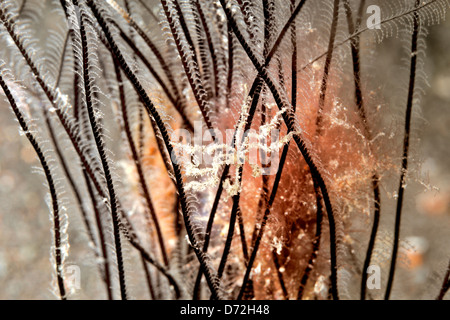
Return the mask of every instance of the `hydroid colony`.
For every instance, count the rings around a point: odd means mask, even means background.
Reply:
[[[134,259],[141,258],[144,277],[137,282],[155,299],[293,299],[390,298],[399,263],[414,263],[405,252],[408,244],[401,235],[404,194],[416,165],[409,161],[418,137],[410,125],[419,119],[422,92],[425,85],[424,70],[426,28],[444,19],[448,0],[342,1],[219,0],[105,1],[82,0],[26,1],[2,1],[0,8],[2,50],[0,84],[23,132],[39,157],[51,196],[52,256],[56,295],[63,299],[72,297],[65,264],[70,254],[67,228],[74,215],[80,215],[98,268],[98,283],[89,285],[103,286],[107,298],[129,298],[135,294],[129,285],[136,276],[129,266]],[[394,55],[401,55],[401,65],[390,80],[380,70],[380,45],[389,37],[397,38]],[[368,268],[381,268],[382,290],[368,290]],[[441,274],[433,297],[443,298],[449,286],[448,271]],[[379,225],[384,215],[389,217],[390,224]],[[397,292],[398,297],[407,296],[407,292]]]

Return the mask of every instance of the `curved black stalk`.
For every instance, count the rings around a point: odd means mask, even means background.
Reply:
[[[103,140],[101,136],[94,111],[94,104],[92,95],[91,84],[92,79],[90,76],[90,60],[88,48],[88,41],[85,26],[87,16],[82,7],[79,21],[82,46],[83,68],[83,75],[85,95],[85,101],[91,127],[95,142],[101,161],[107,185],[111,208],[111,216],[112,218],[115,250],[118,268],[120,290],[122,300],[127,300],[125,272],[123,261],[122,245],[120,235],[120,217],[117,208],[116,196],[111,173],[108,161],[106,154]],[[78,6],[78,0],[74,0],[74,5]]]
[[[312,271],[315,264],[320,247],[321,238],[322,232],[323,210],[322,203],[322,199],[319,188],[315,180],[313,180],[315,192],[316,192],[316,208],[317,206],[316,215],[316,230],[314,239],[312,243],[313,247],[304,272],[302,276],[297,294],[297,300],[302,300],[305,288],[309,279],[311,271]]]
[[[154,20],[159,22],[158,16],[157,18],[149,6],[142,0],[138,0],[138,1],[145,10],[146,8],[146,10],[154,19]]]
[[[58,74],[56,78],[56,82],[54,88],[60,87],[59,86],[59,85],[63,71],[63,67],[64,65],[67,48],[67,46],[72,34],[72,30],[69,30],[66,35],[63,46],[63,52],[62,52],[58,70]]]
[[[360,299],[363,300],[365,299],[367,282],[367,272],[370,265],[371,258],[374,250],[380,218],[381,205],[381,201],[379,185],[379,178],[375,173],[372,177],[373,190],[374,194],[374,219],[368,246],[366,255],[362,271],[361,286]]]
[[[231,247],[232,242],[235,228],[237,213],[239,207],[240,193],[232,197],[233,201],[233,205],[230,217],[227,236],[221,259],[219,264],[218,271],[218,278],[221,278],[225,269],[226,264]],[[243,167],[240,165],[239,172],[239,182],[241,182],[242,176]]]
[[[258,202],[258,210],[255,219],[255,225],[253,229],[250,248],[253,250],[258,232],[257,224],[260,223],[261,220],[264,213],[264,208],[265,208],[268,201],[269,194],[268,181],[269,180],[268,176],[264,175],[262,177],[262,187],[260,195],[260,198]]]
[[[243,255],[244,259],[244,264],[246,265],[248,262],[249,257],[248,254],[248,249],[247,242],[245,234],[244,222],[242,212],[240,206],[238,206],[237,211],[237,216],[241,242]]]
[[[328,79],[333,53],[333,48],[336,35],[339,13],[339,0],[334,0],[333,13],[333,18],[331,26],[330,35],[327,53],[325,61],[324,69],[320,91],[319,100],[319,105],[317,117],[316,121],[317,131],[317,135],[321,135],[322,126],[323,110],[325,102],[327,87],[328,83]]]
[[[215,198],[211,209],[206,228],[204,241],[202,250],[205,254],[208,249],[210,241],[212,229],[214,222],[215,215],[219,204],[223,188],[223,183],[219,183]],[[195,300],[199,299],[200,288],[201,278],[203,274],[201,267],[197,274],[196,281],[194,286],[193,295],[193,299]],[[228,175],[230,166],[225,166],[222,172],[221,181],[224,181]]]
[[[55,133],[48,114],[48,112],[44,107],[44,116],[45,120],[49,133],[50,138],[54,146],[56,155],[57,155],[61,164],[61,167],[67,179],[69,185],[74,193],[78,208],[81,212],[82,218],[86,228],[88,237],[91,242],[94,246],[95,250],[95,254],[98,258],[98,251],[97,253],[98,244],[94,236],[94,233],[86,211],[82,203],[81,195],[79,190],[68,168],[68,166],[57,140]]]
[[[274,248],[272,251],[272,257],[277,275],[281,289],[282,289],[283,296],[285,300],[289,300],[289,295],[284,281],[283,274],[280,270],[281,266],[279,262],[278,256],[276,251]]]
[[[255,41],[255,35],[251,27],[251,21],[254,21],[255,16],[251,16],[252,9],[251,7],[252,3],[246,0],[245,1],[241,0],[237,0],[238,5],[243,16],[244,23],[245,23],[248,34],[251,41]]]
[[[79,117],[79,90],[80,74],[78,64],[77,64],[75,59],[74,58],[74,62],[73,69],[74,67],[73,77],[74,75],[73,82],[74,97],[73,108],[73,115],[76,120],[76,123],[78,123]],[[65,0],[60,0],[61,5],[65,15],[66,16],[66,20],[69,21],[69,16],[68,12],[67,3]],[[74,35],[73,30],[69,29],[68,33],[69,33],[72,39],[73,42],[74,39]],[[75,58],[76,50],[74,45],[72,45],[72,53]],[[57,86],[55,86],[56,90]],[[57,83],[59,82],[58,80]]]
[[[379,224],[381,207],[381,203],[379,183],[379,179],[378,175],[375,171],[371,179],[374,198],[374,218],[370,237],[362,271],[361,284],[360,299],[365,301],[366,292],[367,270],[369,266],[373,252]],[[351,39],[351,49],[353,65],[353,70],[355,90],[355,101],[362,124],[364,129],[365,135],[370,142],[372,137],[366,115],[361,85],[360,64],[360,51],[359,36]],[[344,5],[346,13],[349,32],[349,34],[353,34],[360,27],[364,6],[365,8],[365,0],[360,1],[356,22],[356,26],[353,22],[352,11],[348,0],[344,0]]]
[[[210,118],[209,113],[211,111],[210,104],[205,100],[206,92],[202,84],[202,82],[196,75],[200,74],[198,62],[195,57],[195,48],[191,45],[190,50],[185,50],[185,46],[182,45],[180,38],[181,34],[176,27],[175,21],[179,21],[183,26],[181,9],[179,10],[178,15],[171,14],[169,8],[168,1],[164,0],[160,0],[162,5],[179,54],[187,77],[191,88],[208,130],[213,128]],[[178,4],[176,0],[170,1],[175,3],[177,8]],[[185,32],[184,36],[188,39],[188,35]],[[215,134],[212,138],[215,139]]]
[[[51,140],[55,148],[55,152],[60,160],[61,166],[70,186],[74,193],[78,207],[82,215],[83,221],[85,225],[90,241],[94,244],[95,248],[98,248],[90,222],[86,211],[82,203],[80,192],[77,187],[71,174],[66,161],[57,140],[54,129],[51,123],[49,113],[48,115],[48,110],[44,107],[43,111],[45,122],[47,126]],[[65,58],[66,54],[68,41],[71,35],[71,31],[70,29],[66,36],[60,61],[59,66],[57,78],[54,88],[59,87],[60,82]]]
[[[359,37],[351,38],[351,48],[353,67],[353,71],[355,90],[355,100],[361,120],[365,129],[366,134],[370,134],[368,125],[366,115],[361,85],[360,60],[360,41]],[[349,34],[353,34],[360,26],[360,21],[362,17],[360,15],[365,4],[365,0],[361,0],[360,7],[358,13],[356,25],[353,22],[353,18],[351,8],[348,0],[344,0],[344,6],[346,14]]]
[[[262,221],[260,226],[258,235],[256,238],[255,244],[250,256],[246,271],[243,279],[241,288],[237,298],[237,300],[241,300],[246,289],[248,281],[250,280],[250,275],[257,253],[260,244],[262,240],[265,228],[271,208],[275,199],[281,177],[289,146],[288,143],[283,149],[282,155],[281,155],[278,169],[273,185],[272,191],[270,195],[269,201],[267,203]]]
[[[138,112],[138,123],[139,121],[138,128],[138,134],[139,132],[138,139],[138,149],[139,157],[142,158],[144,153],[144,139],[145,129],[144,124],[143,111],[141,107],[140,107]]]
[[[228,48],[228,64],[227,77],[226,108],[229,109],[230,107],[230,101],[233,88],[232,87],[233,81],[233,77],[234,55],[234,50],[233,41],[234,43],[233,33],[230,25],[227,21],[227,26]]]
[[[81,194],[72,176],[65,158],[58,143],[56,135],[48,113],[48,109],[44,108],[43,112],[51,140],[55,148],[55,152],[57,155],[64,173],[73,192],[80,212],[87,231],[88,237],[91,242],[94,246],[95,250],[94,250],[96,258],[101,257],[98,251],[99,245],[94,236],[94,232],[81,198]],[[99,263],[100,272],[107,288],[107,293],[110,301],[112,297],[110,279],[109,275],[107,255],[102,251],[103,254],[101,258],[103,259],[104,271]],[[56,78],[56,82],[54,88],[58,88],[60,83],[66,54],[68,41],[72,34],[72,30],[69,30],[66,36],[60,61],[58,74]],[[94,200],[92,193],[90,198]],[[95,205],[93,210],[96,210]],[[86,179],[85,170],[84,172],[85,176]]]
[[[197,57],[197,53],[195,50],[194,42],[193,41],[189,30],[187,26],[185,18],[178,0],[168,0],[171,1],[174,6],[178,16],[179,20],[178,20],[182,28],[184,36],[185,36],[191,50],[192,50],[193,58],[196,64],[199,65],[199,62]]]
[[[64,284],[63,267],[61,241],[61,224],[59,212],[59,207],[57,193],[52,173],[44,154],[38,142],[34,136],[29,130],[27,123],[25,119],[17,105],[15,100],[9,88],[4,79],[2,70],[0,73],[0,84],[11,106],[22,129],[35,151],[38,157],[45,174],[47,180],[52,202],[53,230],[54,234],[55,256],[55,266],[59,291],[59,293],[61,300],[66,300],[66,292]]]
[[[410,78],[406,110],[404,134],[403,151],[397,202],[395,221],[394,238],[389,275],[385,295],[385,300],[388,300],[390,296],[395,273],[396,262],[399,244],[401,219],[404,192],[406,181],[406,176],[408,168],[408,155],[410,139],[410,132],[412,112],[415,87],[416,70],[418,50],[419,22],[419,16],[416,11],[414,14],[414,21],[413,23],[414,27],[412,35],[411,46]],[[416,0],[416,7],[420,5],[420,0]]]
[[[120,13],[132,29],[136,31],[139,36],[144,40],[144,42],[152,52],[156,58],[162,69],[169,83],[171,89],[176,99],[177,103],[183,111],[185,107],[183,100],[182,102],[180,93],[173,76],[173,74],[170,68],[167,64],[162,54],[158,48],[154,43],[139,25],[132,17],[130,13],[125,12],[117,3],[113,2],[114,3],[108,3]],[[141,2],[141,3],[146,9],[150,9],[149,8]],[[148,11],[152,14],[154,13],[151,10]],[[118,25],[114,23],[119,29]]]
[[[118,24],[113,21],[111,22],[119,31],[122,38],[127,44],[131,49],[136,56],[141,60],[158,83],[169,100],[173,105],[185,123],[189,131],[193,131],[193,126],[191,121],[187,115],[184,108],[181,104],[181,100],[178,94],[174,97],[164,82],[148,60],[137,47],[133,41],[128,37]]]
[[[20,7],[18,11],[18,16],[20,17],[22,15],[26,5],[27,1],[28,0],[23,0]]]
[[[202,8],[199,0],[194,0],[194,4],[196,9],[197,9],[203,29],[204,30],[208,47],[213,69],[212,73],[214,77],[213,80],[214,86],[214,93],[213,91],[214,96],[217,96],[218,94],[219,89],[218,84],[218,67],[217,58],[215,53],[215,49],[213,44],[211,35],[206,19],[205,15]]]
[[[148,265],[146,261],[143,257],[141,257],[141,261],[145,275],[147,284],[149,290],[150,298],[153,300],[155,300],[156,296],[154,290],[152,282],[151,273],[151,272]]]
[[[440,290],[439,294],[436,299],[438,300],[442,300],[449,289],[450,287],[450,261],[443,281],[443,283]]]
[[[110,265],[109,261],[110,261],[105,234],[101,217],[100,209],[98,205],[99,203],[98,199],[92,188],[92,186],[88,176],[85,170],[83,170],[83,174],[85,182],[91,202],[94,213],[97,229],[100,242],[100,246],[103,258],[104,278],[107,288],[107,294],[108,300],[113,300],[112,285],[111,278]]]
[[[138,154],[129,123],[128,111],[126,106],[124,86],[121,73],[119,66],[115,63],[115,69],[119,90],[120,101],[125,132],[131,152],[132,158],[138,174],[140,187],[141,187],[142,194],[146,202],[147,208],[153,221],[159,244],[162,257],[165,265],[169,268],[169,260],[164,239],[158,217],[155,211],[151,198],[150,191],[147,185],[141,161]]]

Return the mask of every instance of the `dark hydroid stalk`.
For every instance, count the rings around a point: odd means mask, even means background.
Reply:
[[[449,264],[447,268],[447,270],[444,277],[440,292],[436,299],[439,300],[443,300],[443,299],[445,295],[448,291],[450,287],[450,261]]]
[[[55,135],[54,129],[49,118],[48,111],[44,108],[44,115],[45,119],[50,135],[52,141],[55,148],[55,152],[58,156],[63,170],[70,186],[75,196],[80,213],[81,211],[82,218],[86,228],[89,239],[94,246],[94,249],[96,258],[101,258],[98,251],[99,245],[94,236],[94,232],[90,221],[87,213],[83,204],[80,192],[68,167],[68,165],[63,153],[58,143],[58,140]],[[103,277],[105,280],[105,284],[108,289],[111,285],[107,280],[108,277],[104,276]],[[105,256],[102,256],[106,264],[107,260]],[[100,267],[101,274],[104,273]],[[110,292],[109,288],[107,291]]]
[[[379,225],[381,207],[380,203],[381,201],[379,183],[379,178],[375,173],[372,178],[374,197],[374,218],[369,242],[365,259],[362,271],[361,284],[361,291],[360,296],[361,300],[364,300],[366,295],[367,277],[367,272],[370,265],[372,255],[374,250],[377,233]]]
[[[420,24],[419,23],[419,17],[417,13],[414,13],[413,32],[412,34],[411,47],[410,73],[409,88],[406,109],[404,134],[403,151],[399,185],[395,220],[394,239],[389,273],[385,296],[385,300],[389,300],[394,279],[399,244],[401,220],[404,192],[405,191],[406,177],[408,170],[408,155],[410,143],[411,122],[413,103],[415,89],[417,57],[418,51],[418,41]],[[416,7],[420,6],[420,1],[416,0]]]
[[[281,289],[282,289],[284,299],[287,300],[289,300],[289,294],[286,287],[283,277],[283,273],[280,270],[281,267],[279,261],[277,253],[275,249],[272,252],[273,259],[277,274]]]
[[[140,36],[156,58],[169,82],[168,86],[159,75],[149,61],[141,52],[133,41],[126,34],[117,23],[113,19],[111,22],[114,26],[120,30],[120,35],[131,48],[136,56],[137,55],[146,66],[159,84],[160,84],[165,93],[187,125],[189,130],[193,129],[192,124],[186,114],[186,108],[184,99],[181,96],[174,79],[173,73],[162,56],[162,54],[158,48],[133,19],[130,15],[125,12],[113,2],[113,7],[123,15],[123,17],[133,30]]]
[[[165,243],[160,224],[154,208],[149,189],[148,189],[143,170],[141,162],[139,158],[137,149],[133,139],[131,130],[130,128],[128,111],[126,105],[125,96],[124,85],[122,81],[121,71],[117,65],[115,65],[117,81],[119,85],[119,89],[120,101],[125,132],[131,152],[133,161],[137,170],[139,178],[139,182],[146,204],[155,227],[162,257],[165,265],[169,268],[169,260],[167,251],[165,245]]]
[[[102,220],[101,215],[100,201],[98,201],[98,195],[95,194],[88,176],[86,172],[87,171],[83,171],[84,180],[87,187],[88,192],[91,202],[94,213],[98,234],[100,243],[100,247],[103,259],[103,264],[104,278],[107,290],[107,294],[108,300],[113,300],[112,285],[111,279],[110,264],[110,260],[109,253],[107,247],[107,243],[106,239]]]
[[[24,132],[26,136],[36,153],[43,169],[47,180],[52,202],[53,230],[54,235],[55,257],[55,266],[60,298],[64,301],[66,298],[66,292],[64,284],[63,271],[63,265],[61,235],[60,209],[59,207],[57,193],[52,173],[45,156],[36,138],[30,131],[26,121],[15,100],[4,78],[4,69],[0,73],[0,84],[14,112],[23,132]]]
[[[167,64],[156,44],[152,41],[133,19],[129,14],[124,16],[127,22],[137,33],[144,41],[144,42],[152,52],[154,56],[155,56],[163,71],[165,76],[166,76],[173,94],[175,97],[177,102],[175,105],[179,105],[183,111],[185,107],[177,86],[174,79],[173,73],[170,68]]]
[[[80,74],[79,67],[78,63],[74,60],[74,64],[73,69],[74,67],[73,78],[73,91],[74,89],[73,98],[73,114],[74,118],[78,121],[79,115],[79,104],[80,106],[79,97],[79,90]],[[67,22],[69,21],[68,6],[66,0],[61,0],[61,6],[64,12]],[[74,34],[73,30],[69,29],[67,39],[69,39],[69,34],[73,43],[74,39]],[[76,55],[76,49],[74,44],[72,44],[72,53],[75,58]],[[58,86],[55,86],[55,90],[56,88]],[[56,82],[59,83],[59,81]]]
[[[92,79],[90,75],[90,66],[87,33],[85,27],[87,17],[83,7],[80,14],[81,14],[79,22],[82,45],[83,67],[83,75],[85,95],[86,100],[85,101],[90,123],[97,148],[99,153],[107,184],[111,209],[111,215],[113,224],[113,228],[116,256],[118,267],[120,289],[122,301],[127,299],[125,273],[123,261],[122,246],[120,235],[120,217],[117,208],[116,195],[110,170],[110,168],[106,154],[104,145],[97,123],[96,117],[94,113],[94,107],[91,86]],[[74,1],[75,6],[78,6],[78,0]]]
[[[190,48],[186,49],[186,46],[183,46],[181,42],[183,39],[181,35],[182,33],[176,28],[175,21],[183,21],[182,14],[177,1],[174,1],[177,9],[177,13],[171,12],[169,6],[169,2],[163,0],[161,3],[163,7],[178,51],[180,55],[185,72],[194,95],[201,112],[206,125],[208,129],[212,129],[213,127],[210,117],[210,111],[211,111],[209,103],[205,100],[206,96],[206,92],[202,83],[201,79],[197,78],[200,73],[199,68],[199,64],[196,57],[195,50],[188,32],[185,30],[184,36],[190,45]],[[185,24],[181,22],[183,29]]]
[[[219,75],[217,57],[215,53],[215,49],[213,43],[211,33],[208,26],[205,15],[199,0],[194,0],[194,4],[200,18],[201,26],[205,32],[207,44],[212,63],[212,69],[214,94],[215,98],[218,94],[219,90],[218,73]]]
[[[223,183],[219,183],[218,187],[211,210],[209,216],[205,232],[205,236],[202,251],[205,253],[207,253],[211,237],[212,227],[213,227],[215,215],[219,204],[223,188]],[[199,293],[201,280],[203,273],[201,267],[197,274],[193,292],[193,299],[199,299]],[[228,177],[230,167],[227,164],[222,171],[221,181],[225,181],[226,177]]]
[[[252,12],[252,4],[250,1],[246,0],[237,0],[237,2],[242,13],[245,24],[247,27],[246,31],[248,32],[250,40],[255,42],[255,35],[252,26],[255,17],[254,16]]]
[[[270,213],[271,208],[275,199],[281,177],[283,171],[282,169],[284,165],[288,148],[287,146],[286,146],[280,159],[279,166],[273,185],[272,191],[266,206],[264,214],[256,241],[249,260],[240,291],[237,299],[241,300],[245,291],[248,282],[250,278],[250,273],[252,269],[253,264],[255,260],[257,252],[263,236],[268,217]]]
[[[322,121],[323,115],[322,115],[325,102],[327,88],[328,84],[328,80],[330,71],[333,54],[333,48],[335,40],[336,34],[339,15],[339,0],[334,0],[333,11],[333,18],[330,31],[330,35],[329,39],[328,48],[324,65],[324,69],[320,91],[319,100],[319,105],[317,118],[316,122],[317,128],[317,135],[319,136],[322,131]]]
[[[313,248],[306,267],[302,276],[300,282],[299,288],[297,294],[297,300],[302,300],[304,294],[305,288],[309,279],[311,272],[316,262],[320,246],[322,233],[323,212],[322,199],[319,187],[314,180],[314,188],[316,195],[316,208],[317,206],[316,215],[316,230],[313,242],[312,241]]]
[[[18,12],[18,14],[19,18],[22,14],[25,8],[27,1],[28,0],[23,0]]]
[[[52,124],[51,123],[49,112],[45,107],[43,111],[46,124],[49,131],[50,137],[55,148],[55,151],[60,161],[63,170],[70,186],[74,193],[75,197],[77,201],[78,207],[82,215],[90,241],[95,245],[95,248],[98,248],[91,225],[89,220],[88,215],[82,203],[81,195],[79,190],[75,183],[66,160],[65,159],[63,152],[60,147]],[[60,72],[55,87],[58,87],[61,72]],[[60,70],[62,69],[62,63],[64,59],[64,53],[61,59],[61,65]]]
[[[362,271],[361,282],[361,289],[360,296],[361,300],[365,300],[366,292],[367,272],[372,256],[376,240],[380,217],[381,204],[379,182],[378,174],[375,171],[372,177],[372,185],[374,196],[374,218],[366,255]],[[360,41],[359,37],[356,37],[351,40],[351,47],[353,67],[353,71],[355,90],[355,102],[359,113],[366,137],[371,141],[372,137],[367,119],[363,98],[361,83],[360,56]],[[349,34],[353,34],[360,28],[362,16],[362,12],[365,5],[365,0],[361,0],[356,20],[356,26],[353,22],[353,18],[351,8],[348,0],[345,0],[344,3],[347,19]]]
[[[55,130],[52,124],[48,110],[45,107],[43,111],[45,120],[50,136],[52,142],[55,148],[55,151],[60,161],[62,169],[73,192],[80,212],[82,216],[87,232],[89,239],[94,246],[94,249],[96,258],[100,257],[98,250],[100,247],[95,238],[93,229],[87,212],[83,204],[81,193],[79,188],[76,184],[72,174],[69,169],[69,166],[62,150],[59,145]],[[65,39],[59,65],[59,70],[56,83],[54,87],[58,89],[63,72],[63,68],[67,50],[68,41],[72,35],[72,31],[70,29]],[[111,296],[111,291],[110,286],[109,275],[105,275],[110,271],[106,271],[108,263],[106,256],[103,251],[104,267],[103,271],[100,267],[100,272],[103,276],[107,288],[108,296]],[[91,200],[95,200],[94,199],[91,194]],[[85,177],[87,177],[85,171],[84,173]],[[103,236],[101,242],[103,245]]]
[[[117,28],[120,30],[120,34],[123,39],[130,47],[136,55],[144,64],[155,79],[159,84],[167,96],[169,100],[175,107],[175,108],[179,113],[186,125],[189,130],[193,131],[193,126],[191,122],[185,112],[184,108],[180,104],[180,99],[177,93],[177,97],[174,97],[164,82],[153,67],[149,61],[141,52],[134,43],[116,23],[112,22],[115,26]]]
[[[247,242],[245,234],[244,223],[242,212],[240,207],[238,207],[237,212],[238,223],[240,235],[242,250],[242,251],[244,258],[244,264],[247,264],[248,262],[249,257],[248,254],[248,249]]]
[[[150,271],[149,266],[143,257],[141,257],[141,261],[143,266],[143,271],[144,269],[147,285],[149,290],[150,298],[153,300],[157,299],[156,298],[156,294],[154,290],[154,286],[152,282],[151,272]]]
[[[63,69],[64,64],[66,55],[67,47],[69,43],[70,39],[72,35],[72,30],[69,30],[65,38],[63,46],[63,52],[62,52],[59,66],[58,70],[59,70],[58,74],[56,78],[55,89],[60,85]]]

